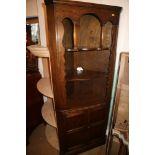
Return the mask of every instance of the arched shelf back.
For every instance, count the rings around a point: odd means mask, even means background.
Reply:
[[[93,14],[85,14],[81,16],[79,20],[79,29],[78,36],[79,34],[78,39],[78,46],[79,50],[81,48],[99,48],[100,46],[101,29],[101,24],[99,18],[98,18]]]
[[[63,43],[63,47],[66,49],[72,49],[74,46],[73,34],[74,32],[74,25],[71,19],[69,18],[64,18],[62,22],[64,27],[64,33],[62,43]]]
[[[71,19],[69,18],[64,18],[62,22],[64,27],[64,31],[63,40],[62,39],[63,46],[65,49],[65,51],[68,51],[70,49],[72,50],[74,47],[74,37],[73,39],[74,31],[74,25]],[[65,62],[65,72],[69,72],[68,71],[73,69],[73,55],[65,52],[64,54]]]
[[[78,19],[79,21],[81,17],[89,15],[90,16],[94,16],[92,17],[96,18],[96,20],[98,20],[100,24],[100,26],[101,26],[103,22],[102,22],[101,18],[98,14],[94,13],[84,13],[83,15],[82,13]]]
[[[104,30],[102,30],[103,32],[102,47],[105,48],[110,49],[112,42],[112,28],[113,26],[111,22],[110,21],[106,22],[106,23],[103,27],[102,29]]]

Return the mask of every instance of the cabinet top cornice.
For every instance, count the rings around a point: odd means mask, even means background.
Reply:
[[[44,0],[44,1],[46,5],[53,4],[59,4],[70,5],[74,5],[84,7],[92,7],[101,8],[109,10],[121,11],[121,7],[117,6],[113,6],[109,5],[100,4],[85,2],[77,1],[63,0]]]

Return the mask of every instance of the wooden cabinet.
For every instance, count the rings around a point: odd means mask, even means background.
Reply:
[[[51,135],[46,134],[47,140],[55,134],[54,139],[56,138],[58,133],[57,143],[60,154],[75,154],[105,143],[106,137],[106,131],[109,109],[112,86],[114,70],[116,52],[117,32],[118,30],[119,16],[121,9],[120,7],[111,6],[80,2],[61,0],[45,0],[47,17],[49,59],[51,71],[49,78],[53,85],[43,82],[45,87],[40,90],[45,95],[54,99],[53,102],[57,125],[54,130],[48,126],[46,131],[53,131]],[[49,86],[51,87],[51,93],[53,90],[53,94],[47,95],[46,91]],[[49,125],[51,121],[47,121]],[[50,143],[52,143],[51,139]]]
[[[26,47],[26,139],[28,145],[28,140],[31,133],[37,125],[44,121],[43,120],[40,112],[43,104],[43,98],[42,94],[39,93],[36,86],[37,82],[41,79],[41,76],[38,70],[38,58],[32,55],[28,49]],[[29,25],[26,25],[26,34],[27,34],[26,46],[32,45],[36,43],[32,41],[31,30],[32,29],[31,24],[27,24]]]
[[[107,122],[106,124],[108,114],[107,107],[106,107],[101,104],[97,104],[99,105],[95,105],[79,108],[73,108],[68,110],[64,110],[57,112],[57,116],[58,122],[62,123],[61,124],[61,128],[60,128],[65,137],[63,137],[64,139],[64,144],[61,146],[65,147],[64,149],[68,148],[69,151],[73,151],[75,154],[74,150],[76,145],[76,149],[79,150],[83,149],[87,147],[89,148],[89,143],[94,145],[98,144],[95,142],[100,142],[100,144],[104,142],[105,140],[105,136],[106,128]]]

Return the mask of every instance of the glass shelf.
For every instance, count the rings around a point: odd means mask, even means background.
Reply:
[[[67,74],[66,79],[68,81],[82,81],[89,80],[101,77],[105,76],[104,77],[108,76],[108,73],[96,71],[84,70],[80,73],[79,73],[75,70],[71,71],[71,72]]]
[[[54,105],[53,104],[52,100],[48,99],[48,101],[44,103],[44,104],[41,111],[43,117],[46,122],[50,125],[57,128],[56,120],[55,116],[55,112],[53,108]]]

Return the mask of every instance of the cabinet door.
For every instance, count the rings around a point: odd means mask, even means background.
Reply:
[[[107,106],[103,105],[96,105],[98,106],[94,106],[89,109],[89,120],[90,124],[99,122],[104,121],[107,114]]]
[[[89,136],[89,134],[87,130],[88,122],[88,110],[86,109],[78,110],[78,109],[76,110],[70,110],[64,111],[62,112],[63,120],[64,132],[65,138],[64,140],[66,144],[65,144],[67,148],[70,148],[74,146],[79,145],[85,144],[88,140]]]
[[[68,110],[65,112],[63,112],[63,116],[65,129],[67,131],[71,130],[75,130],[75,129],[83,127],[87,125],[88,123],[88,114],[87,110]]]
[[[104,122],[100,122],[102,123],[98,123],[91,125],[90,124],[89,132],[89,136],[90,134],[89,139],[92,141],[101,139],[102,141],[105,137],[106,129],[106,123]]]
[[[100,139],[104,139],[105,134],[106,130],[107,122],[106,123],[107,112],[107,108],[105,106],[99,105],[101,106],[97,106],[89,109],[89,130],[90,140]]]
[[[67,147],[71,149],[71,147],[73,147],[83,145],[87,143],[88,143],[89,137],[89,133],[87,127],[82,127],[84,128],[79,128],[79,129],[68,132],[67,131],[66,137],[67,141],[66,139]]]

